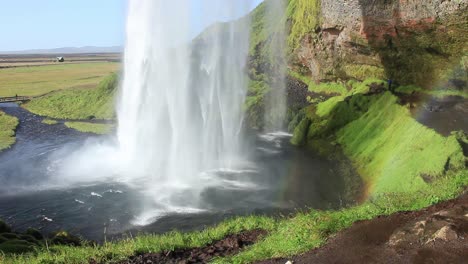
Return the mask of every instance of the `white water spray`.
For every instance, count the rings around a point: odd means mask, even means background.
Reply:
[[[270,92],[266,95],[265,102],[265,125],[264,130],[267,132],[281,131],[285,128],[285,124],[287,111],[286,84],[286,80],[287,62],[285,54],[286,50],[286,38],[285,5],[286,5],[285,0],[269,0],[265,2],[266,8],[266,14],[265,18],[268,29],[272,34],[266,46],[268,49],[270,64],[270,68],[267,72],[269,79]]]
[[[118,134],[121,173],[131,181],[139,181],[146,190],[155,214],[165,211],[186,211],[197,210],[202,207],[197,200],[200,190],[215,183],[203,172],[221,169],[236,169],[242,155],[242,105],[245,99],[246,83],[244,71],[248,49],[249,26],[246,20],[226,23],[219,23],[211,27],[191,43],[189,41],[191,31],[190,24],[191,9],[190,1],[184,0],[165,1],[141,0],[130,2],[127,26],[127,40],[124,60],[125,64],[123,82],[118,110],[119,129]],[[246,14],[249,8],[248,1],[225,1],[221,3],[214,1],[197,1],[197,7],[202,9],[203,16],[212,16],[223,12],[228,20],[232,20],[240,13]],[[148,208],[147,213],[139,223],[147,223],[154,216]]]

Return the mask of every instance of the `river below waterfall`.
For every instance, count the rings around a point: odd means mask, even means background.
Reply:
[[[124,233],[138,231],[161,233],[176,229],[183,231],[196,230],[237,215],[260,214],[275,215],[291,213],[296,210],[308,208],[328,209],[341,207],[353,202],[349,195],[349,182],[359,182],[359,178],[346,161],[330,160],[308,151],[296,148],[289,144],[290,135],[284,133],[252,134],[253,161],[258,169],[254,172],[248,170],[240,171],[221,170],[216,172],[230,185],[232,179],[248,178],[254,187],[240,185],[235,188],[212,187],[204,189],[200,196],[207,210],[191,212],[173,212],[158,218],[151,224],[144,226],[136,226],[132,224],[136,216],[145,210],[141,202],[145,197],[136,185],[108,181],[64,186],[49,184],[47,180],[54,172],[51,168],[55,161],[84,145],[115,141],[112,136],[99,136],[83,133],[67,128],[63,124],[49,125],[41,123],[44,117],[37,116],[14,104],[1,104],[0,108],[8,114],[18,117],[20,122],[17,132],[17,143],[10,149],[0,153],[0,217],[20,231],[30,227],[38,228],[45,233],[61,230],[65,230],[92,240],[103,241],[105,231],[107,239],[117,237]]]

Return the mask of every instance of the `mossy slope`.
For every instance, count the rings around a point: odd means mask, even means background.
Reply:
[[[423,188],[428,182],[444,175],[449,170],[459,170],[465,168],[465,159],[460,145],[454,136],[445,137],[420,124],[410,116],[409,110],[397,104],[397,98],[388,92],[377,97],[366,113],[356,120],[347,125],[337,133],[337,140],[342,145],[345,152],[356,163],[361,174],[371,186],[370,194],[375,194],[389,192],[407,192]]]

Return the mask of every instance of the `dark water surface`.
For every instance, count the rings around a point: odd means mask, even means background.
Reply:
[[[111,138],[81,133],[67,128],[62,124],[52,125],[41,124],[42,118],[12,104],[0,104],[0,109],[21,119],[17,132],[17,143],[9,150],[0,153],[0,217],[20,231],[30,227],[41,229],[45,233],[61,230],[66,230],[92,240],[102,241],[105,229],[108,238],[130,231],[143,231],[161,233],[176,229],[184,231],[199,229],[237,215],[258,214],[276,215],[310,207],[319,209],[338,208],[352,202],[349,196],[348,183],[360,179],[344,161],[332,161],[307,151],[295,148],[289,144],[289,136],[279,134],[255,135],[252,145],[255,150],[252,158],[259,170],[253,174],[247,171],[242,174],[227,174],[224,178],[241,177],[249,177],[258,188],[253,189],[240,187],[227,189],[214,187],[205,189],[201,192],[202,201],[209,210],[196,213],[173,213],[165,215],[149,225],[142,227],[133,226],[131,221],[145,210],[141,202],[145,197],[138,187],[116,182],[77,184],[72,186],[62,186],[48,185],[50,177],[58,177],[51,167],[58,158],[83,145],[114,140]]]

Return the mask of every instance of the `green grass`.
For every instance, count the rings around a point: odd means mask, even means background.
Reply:
[[[101,124],[97,123],[81,122],[65,122],[65,126],[77,130],[81,132],[99,134],[107,134],[111,133],[115,126],[111,124]]]
[[[369,78],[362,82],[358,81],[353,81],[355,80],[348,81],[347,86],[349,86],[350,90],[343,93],[339,96],[333,97],[323,102],[320,102],[317,106],[316,114],[320,117],[327,117],[336,107],[339,103],[344,101],[346,97],[355,95],[360,94],[366,94],[369,90],[369,85],[374,84],[379,84],[384,86],[385,82],[379,79]]]
[[[343,147],[346,154],[355,162],[360,173],[369,185],[371,189],[370,193],[375,194],[389,192],[409,192],[425,188],[428,184],[424,181],[423,177],[433,180],[444,175],[446,169],[460,169],[465,167],[465,160],[461,147],[454,136],[445,137],[419,123],[411,117],[408,109],[397,104],[397,98],[387,92],[376,100],[365,114],[358,119],[350,123],[338,132],[338,141]]]
[[[322,94],[327,95],[344,95],[348,93],[348,89],[342,84],[335,82],[326,82],[318,83],[314,82],[311,78],[305,76],[297,72],[290,70],[289,69],[288,74],[292,77],[299,80],[308,85],[308,90],[314,93]]]
[[[10,116],[1,111],[0,112],[0,151],[8,148],[16,142],[15,134],[15,130],[19,123],[18,119],[15,117]]]
[[[117,74],[112,74],[101,81],[96,89],[66,90],[52,93],[45,96],[34,99],[28,103],[21,106],[36,114],[53,118],[62,119],[88,119],[92,118],[103,119],[112,119],[114,116],[114,96],[118,80]]]
[[[88,260],[93,259],[99,263],[103,262],[123,260],[136,253],[149,252],[159,252],[165,250],[172,250],[176,248],[184,248],[202,246],[216,240],[218,240],[231,233],[238,233],[245,230],[251,230],[261,228],[267,230],[274,230],[276,222],[270,218],[257,216],[236,218],[223,222],[215,227],[209,228],[199,232],[186,233],[182,233],[174,231],[164,235],[141,235],[115,242],[110,243],[97,247],[92,247],[88,246],[84,247],[52,246],[49,252],[45,249],[39,249],[36,254],[22,255],[16,256],[12,255],[4,256],[0,255],[0,263],[10,263],[19,264],[28,263],[32,264],[47,263],[61,263],[65,264],[84,263],[88,263]]]
[[[354,78],[360,80],[365,80],[369,78],[371,78],[384,79],[386,76],[385,71],[383,67],[380,67],[368,65],[346,64],[343,68],[344,71],[348,77]]]
[[[398,211],[417,210],[439,202],[445,200],[456,197],[468,183],[468,174],[464,171],[457,174],[448,176],[440,179],[429,187],[423,188],[417,191],[404,193],[388,193],[380,195],[368,201],[361,205],[336,211],[322,211],[312,210],[306,213],[300,213],[290,219],[282,219],[276,224],[276,228],[272,231],[268,237],[250,247],[246,250],[232,257],[219,259],[214,263],[248,263],[259,260],[280,257],[288,257],[306,252],[311,249],[323,245],[330,236],[339,231],[350,226],[356,221],[370,219],[380,215],[387,215]]]
[[[42,123],[50,125],[54,125],[58,123],[58,121],[51,119],[45,118],[47,119],[43,119],[42,122]]]
[[[344,96],[336,96],[318,104],[317,107],[316,114],[320,117],[324,117],[329,115],[334,108],[335,110],[336,105],[341,102],[347,97]]]
[[[106,76],[113,72],[118,71],[120,63],[100,62],[98,63],[64,64],[56,65],[37,66],[29,67],[28,66],[22,67],[0,69],[0,96],[13,96],[17,95],[28,96],[36,96],[45,94],[53,91],[67,89],[87,88],[94,87]]]

